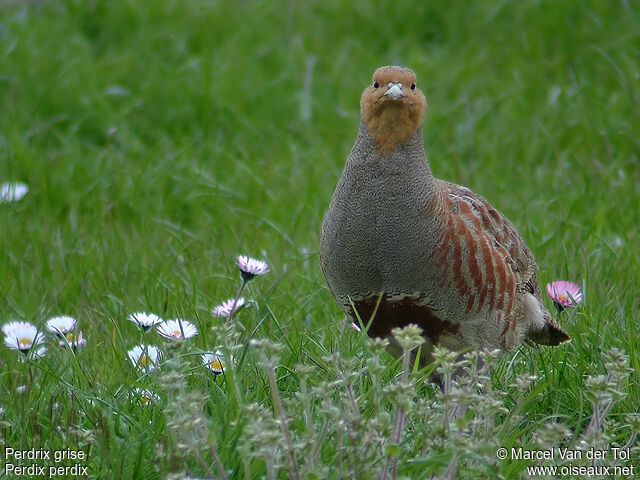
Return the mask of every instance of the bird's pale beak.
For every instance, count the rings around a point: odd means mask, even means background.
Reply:
[[[388,85],[388,90],[383,95],[389,97],[395,100],[405,96],[402,87],[403,87],[402,83],[398,83],[390,82]]]

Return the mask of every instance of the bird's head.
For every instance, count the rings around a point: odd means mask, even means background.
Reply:
[[[379,151],[383,153],[392,149],[398,144],[404,143],[420,127],[426,108],[426,100],[421,90],[416,87],[416,75],[411,69],[398,66],[385,66],[378,69],[374,72],[371,85],[364,90],[361,99],[361,118],[374,140]]]

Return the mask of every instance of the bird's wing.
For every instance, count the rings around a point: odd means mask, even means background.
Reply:
[[[509,220],[495,209],[486,199],[466,188],[442,180],[443,203],[448,224],[442,246],[443,260],[448,257],[458,289],[466,295],[468,311],[478,311],[495,312],[504,323],[503,337],[509,330],[514,330],[518,320],[513,311],[516,294],[531,295],[534,303],[533,314],[526,336],[529,341],[547,345],[556,345],[568,341],[569,337],[542,304],[539,284],[536,275],[537,266],[534,258],[526,243]]]
[[[458,291],[467,299],[467,312],[498,312],[505,323],[505,331],[515,326],[511,324],[513,317],[512,312],[516,292],[529,291],[533,294],[538,287],[534,274],[537,268],[534,258],[524,241],[510,221],[496,210],[486,199],[468,189],[452,183],[441,181],[443,196],[444,217],[448,223],[445,227],[442,241],[436,254],[449,271],[447,276],[454,279]]]

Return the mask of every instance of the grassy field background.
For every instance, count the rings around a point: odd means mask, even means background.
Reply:
[[[627,1],[509,2],[400,2],[188,1],[68,1],[0,2],[0,180],[28,183],[30,191],[20,202],[0,204],[0,323],[21,319],[42,327],[48,317],[64,314],[77,317],[88,346],[74,355],[50,339],[48,355],[38,361],[24,361],[19,353],[0,345],[0,439],[10,448],[80,449],[88,453],[88,478],[165,478],[171,474],[222,478],[215,456],[229,478],[343,477],[368,478],[384,475],[386,458],[398,458],[398,477],[499,478],[526,476],[527,462],[495,459],[495,448],[538,445],[551,424],[567,426],[573,447],[591,420],[594,400],[584,378],[607,373],[604,351],[614,348],[627,352],[629,371],[598,442],[606,448],[633,442],[640,396],[638,319],[640,310],[640,7]],[[585,303],[558,318],[574,341],[555,349],[526,347],[499,360],[489,382],[505,411],[485,418],[486,438],[476,431],[455,437],[422,419],[442,398],[419,373],[405,378],[400,363],[368,346],[357,332],[343,328],[343,316],[325,286],[316,255],[321,220],[357,131],[360,95],[375,68],[389,63],[413,67],[429,103],[424,128],[425,146],[434,174],[480,192],[513,221],[538,258],[540,283],[566,278],[584,286]],[[142,336],[126,316],[139,310],[194,321],[201,334],[177,347],[166,346],[166,365],[148,376],[133,368],[125,354]],[[245,295],[255,302],[237,313],[234,331],[223,330],[210,308],[233,296],[240,284],[234,257],[242,253],[267,260],[272,272],[251,282]],[[199,364],[198,353],[219,348],[235,357],[224,376],[214,377]],[[398,403],[406,406],[407,422],[399,442],[388,440]],[[157,404],[142,407],[127,394],[136,387],[152,389],[161,397]],[[535,385],[519,398],[513,384],[524,372],[538,375]],[[274,360],[273,348],[250,344],[251,337],[284,345]],[[637,449],[620,464],[639,467]],[[358,442],[368,439],[377,447],[363,455]],[[494,442],[488,450],[473,451],[483,437]],[[168,343],[150,332],[145,342],[164,346]],[[394,396],[405,381],[413,393]]]

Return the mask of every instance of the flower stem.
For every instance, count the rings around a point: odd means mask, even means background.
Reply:
[[[242,283],[234,299],[234,301],[227,318],[226,322],[228,325],[231,321],[234,312],[235,312],[238,301],[242,294],[246,286],[247,282],[248,281],[243,278]]]

